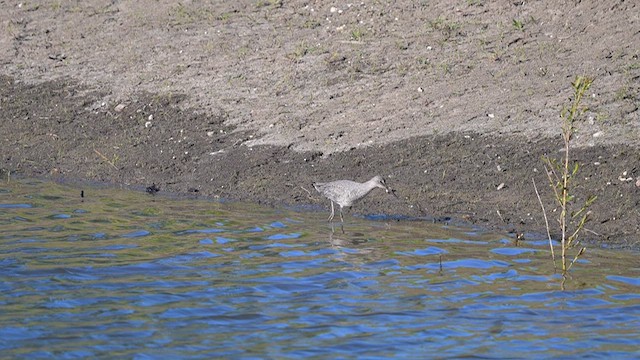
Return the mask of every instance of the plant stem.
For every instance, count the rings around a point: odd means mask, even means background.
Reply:
[[[590,86],[593,80],[586,77],[578,76],[572,84],[574,91],[574,99],[568,113],[566,110],[561,112],[561,116],[564,120],[562,129],[564,144],[564,155],[562,173],[562,185],[560,201],[561,211],[559,220],[561,228],[562,264],[563,273],[567,272],[566,252],[571,245],[581,227],[582,222],[574,234],[567,238],[567,210],[569,199],[569,179],[573,174],[569,171],[570,147],[570,141],[575,130],[574,126],[574,122],[581,112],[580,105],[582,97]],[[576,257],[582,253],[581,251]]]
[[[554,271],[556,270],[555,255],[551,236],[550,232],[550,228],[546,212],[538,190],[536,184],[535,180],[536,179],[532,178],[533,185],[539,202],[542,209],[543,215],[545,221],[546,229],[548,237],[550,249],[554,266]]]
[[[567,261],[567,251],[574,246],[580,232],[584,227],[589,215],[588,208],[596,198],[590,196],[579,211],[570,214],[570,208],[573,198],[570,189],[571,178],[579,171],[577,162],[570,170],[570,145],[575,128],[574,123],[584,110],[580,105],[583,96],[589,88],[593,80],[587,77],[578,76],[572,84],[574,95],[570,107],[563,107],[560,116],[563,121],[561,129],[562,139],[564,143],[563,152],[564,157],[560,162],[546,156],[543,157],[546,174],[553,190],[555,199],[560,209],[558,220],[561,236],[561,256],[563,279],[578,257],[583,254],[586,249],[582,248],[574,258],[570,265]],[[542,202],[534,179],[532,179],[535,191],[543,211],[555,270],[556,268],[555,258],[547,215]],[[582,218],[577,223],[573,219],[582,214]],[[573,230],[569,230],[569,226],[573,226]]]

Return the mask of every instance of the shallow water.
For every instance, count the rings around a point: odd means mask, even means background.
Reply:
[[[0,357],[14,358],[297,358],[478,357],[482,358],[599,357],[634,358],[640,356],[640,262],[636,252],[590,249],[572,269],[572,277],[560,291],[561,276],[555,275],[545,240],[523,242],[517,248],[511,239],[470,228],[420,222],[372,221],[347,215],[345,231],[332,234],[324,213],[304,213],[257,206],[172,198],[109,188],[84,188],[85,198],[80,198],[80,188],[36,181],[0,183]]]

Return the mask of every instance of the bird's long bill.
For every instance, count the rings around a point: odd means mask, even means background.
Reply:
[[[395,192],[396,191],[388,187],[385,187],[385,189],[386,193],[391,194],[393,196],[397,198],[398,197]]]

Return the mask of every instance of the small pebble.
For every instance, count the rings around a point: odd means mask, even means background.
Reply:
[[[628,173],[627,171],[623,171],[622,175],[617,179],[622,182],[626,182],[633,181],[633,178],[631,177],[627,177]]]

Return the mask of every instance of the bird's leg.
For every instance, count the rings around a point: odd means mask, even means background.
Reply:
[[[331,222],[333,219],[335,214],[334,213],[334,206],[333,201],[329,201],[331,202],[331,212],[329,217],[327,221]]]
[[[340,217],[341,223],[344,223],[342,208],[341,206],[340,208]]]

